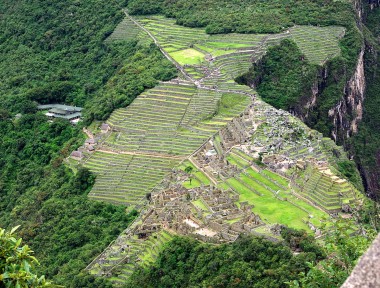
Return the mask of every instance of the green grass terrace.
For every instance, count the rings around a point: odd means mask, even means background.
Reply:
[[[219,93],[203,89],[198,89],[189,83],[185,85],[166,82],[138,96],[136,100],[128,107],[116,110],[107,121],[114,129],[99,149],[83,164],[97,174],[96,182],[89,196],[92,199],[111,202],[116,204],[133,205],[140,203],[143,198],[182,160],[189,156],[229,121],[244,111],[250,100],[247,96],[231,93]],[[200,172],[194,172],[193,182],[186,185],[196,187],[200,185],[209,183]],[[211,114],[215,116],[206,117]]]

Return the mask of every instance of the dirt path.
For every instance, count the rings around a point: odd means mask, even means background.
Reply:
[[[150,38],[154,41],[155,45],[159,48],[162,53],[169,61],[175,65],[177,69],[181,72],[186,79],[194,84],[197,88],[223,93],[234,93],[246,95],[252,97],[256,97],[254,96],[256,95],[245,92],[234,90],[225,90],[214,88],[206,87],[200,84],[200,81],[192,78],[179,63],[172,58],[164,49],[159,42],[155,36],[147,29],[132,17],[124,10],[125,15],[137,26],[149,35]],[[252,52],[252,53],[256,51],[257,50],[250,50],[248,51],[244,51],[244,53]],[[231,55],[229,55],[228,53],[227,55],[223,55],[223,58],[226,58]]]
[[[94,136],[88,129],[84,128],[83,127],[83,131],[87,136],[88,138],[93,139],[94,137]]]
[[[137,21],[127,13],[128,12],[124,10],[125,15],[136,25],[145,32],[151,37],[155,44],[160,50],[167,59],[174,64],[179,71],[183,74],[186,79],[198,86],[196,83],[196,81],[184,70],[182,66],[171,57],[162,47],[159,42],[154,35]]]

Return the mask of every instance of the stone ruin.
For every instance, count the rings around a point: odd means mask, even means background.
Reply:
[[[247,128],[246,122],[249,121],[249,108],[242,113],[241,117],[235,118],[227,124],[227,126],[219,131],[219,135],[224,149],[227,150],[232,147],[239,144],[243,144],[247,143],[250,139],[250,134]]]
[[[171,234],[186,235],[207,242],[217,243],[234,242],[241,234],[250,233],[261,235],[255,228],[266,225],[259,216],[252,212],[252,206],[245,202],[235,203],[239,202],[239,194],[231,189],[223,190],[215,187],[217,183],[233,177],[242,173],[244,169],[228,162],[228,157],[233,148],[242,151],[255,160],[260,156],[266,168],[280,174],[294,167],[300,170],[305,170],[308,164],[319,167],[322,173],[328,173],[328,163],[325,153],[319,145],[322,139],[321,134],[316,134],[302,124],[293,119],[290,114],[284,111],[279,111],[256,99],[239,117],[234,119],[224,128],[219,131],[220,143],[215,137],[206,143],[188,159],[210,178],[213,185],[202,185],[197,188],[187,189],[181,184],[189,179],[189,175],[181,170],[175,168],[151,193],[147,209],[141,214],[138,223],[127,229],[109,249],[97,258],[100,267],[117,266],[121,263],[139,263],[141,251],[126,244],[144,247],[144,242],[164,230]],[[253,161],[245,160],[256,170],[261,170]],[[309,226],[318,236],[321,232],[309,222]],[[112,263],[114,256],[121,254],[120,262]],[[114,269],[102,268],[99,273],[110,273]],[[278,226],[273,226],[270,232],[276,235]],[[347,204],[346,210],[348,214],[350,208]],[[294,181],[290,181],[291,185],[295,185]],[[267,187],[269,191],[276,192]]]
[[[228,242],[235,241],[238,236],[242,233],[249,233],[255,228],[263,224],[259,216],[252,213],[252,207],[246,203],[241,203],[240,208],[234,203],[239,200],[239,196],[231,191],[223,191],[212,186],[205,186],[188,190],[179,184],[173,184],[169,188],[157,193],[152,194],[151,201],[148,212],[142,217],[142,224],[133,232],[141,238],[145,238],[161,229],[172,231],[180,235],[190,235],[198,239],[209,242]],[[208,211],[203,210],[193,202],[198,200],[202,202]]]

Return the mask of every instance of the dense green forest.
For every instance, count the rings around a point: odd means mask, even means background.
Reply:
[[[323,246],[303,231],[298,231],[282,227],[281,232],[284,242],[274,243],[265,239],[252,236],[241,236],[236,242],[229,244],[216,245],[199,242],[190,238],[176,237],[169,243],[152,266],[135,271],[126,287],[162,288],[177,287],[282,287],[322,287],[326,288],[339,287],[348,276],[356,260],[365,250],[373,236],[366,239],[360,236],[349,237],[347,224],[342,221],[337,221],[328,231],[336,231],[325,237]]]
[[[0,94],[3,98],[0,107],[10,112],[35,113],[35,101],[42,103],[53,103],[62,102],[86,107],[88,121],[94,118],[105,120],[113,109],[127,105],[146,88],[154,87],[158,80],[167,80],[173,77],[176,72],[169,62],[164,59],[156,47],[145,47],[137,46],[137,42],[104,44],[104,42],[124,16],[117,2],[106,3],[102,1],[92,1],[86,2],[49,0],[42,3],[38,1],[2,1],[0,8],[0,25],[1,29],[0,42],[1,60],[0,67]],[[104,87],[112,76],[115,77]]]
[[[365,22],[366,26],[364,31],[366,38],[365,70],[366,74],[366,95],[365,95],[363,119],[359,126],[359,133],[350,141],[351,148],[355,153],[356,159],[363,171],[363,176],[368,179],[367,183],[373,187],[367,187],[372,193],[370,196],[378,200],[380,196],[380,148],[380,115],[379,111],[380,103],[380,47],[379,43],[380,31],[380,7],[371,11],[367,11],[368,15]]]
[[[190,238],[175,238],[159,257],[154,266],[146,270],[141,270],[132,277],[132,283],[127,287],[285,287],[284,283],[298,278],[299,273],[308,271],[306,261],[313,262],[322,252],[317,246],[314,252],[304,252],[294,256],[288,246],[273,243],[263,239],[250,236],[242,238],[230,245],[215,246],[208,244],[204,244]]]
[[[298,105],[299,101],[302,97],[308,97],[310,92],[310,88],[315,80],[318,70],[318,66],[310,64],[307,59],[302,53],[294,41],[286,39],[281,42],[280,45],[269,48],[265,56],[254,65],[247,74],[243,75],[237,79],[238,82],[243,83],[257,87],[257,92],[266,102],[279,109],[288,110],[293,110]]]
[[[104,41],[124,16],[117,2],[91,1],[4,1],[0,5],[0,157],[0,223],[3,228],[21,225],[18,233],[35,251],[41,265],[36,268],[39,274],[44,274],[58,284],[64,284],[68,287],[107,287],[106,280],[78,276],[79,272],[116,237],[137,215],[136,211],[125,212],[125,208],[87,200],[87,194],[94,181],[94,176],[84,169],[75,175],[63,163],[63,159],[84,141],[80,126],[74,128],[68,121],[58,120],[48,123],[45,116],[36,111],[36,103],[66,103],[85,107],[86,124],[93,119],[106,119],[113,109],[127,105],[146,88],[155,86],[159,80],[171,79],[177,72],[154,46],[140,47],[136,41],[104,44]],[[21,118],[14,116],[21,112]]]
[[[178,24],[190,27],[205,27],[208,33],[228,33],[232,32],[243,33],[277,33],[288,27],[298,24],[309,25],[342,25],[351,20],[353,9],[351,5],[348,1],[330,1],[320,0],[314,1],[310,0],[306,1],[288,0],[289,1],[276,0],[272,1],[250,0],[210,0],[206,1],[186,0],[171,1],[169,0],[131,0],[128,4],[128,9],[131,14],[153,14],[160,13],[164,14],[168,17],[176,18]]]

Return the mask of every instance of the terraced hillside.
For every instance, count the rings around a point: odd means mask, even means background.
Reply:
[[[344,204],[354,204],[357,196],[356,189],[346,180],[338,177],[332,173],[330,169],[324,167],[318,168],[320,169],[311,168],[307,171],[304,185],[301,187],[300,194],[328,211],[335,211],[339,212]]]
[[[128,18],[124,18],[122,22],[121,21],[113,32],[105,41],[106,42],[119,41],[134,41],[139,40],[141,44],[148,44],[152,42],[152,41],[146,33],[145,33],[136,25]]]
[[[147,192],[160,182],[165,175],[171,171],[171,167],[177,162],[171,159],[156,157],[149,157],[145,155],[134,155],[121,153],[121,154],[98,151],[84,164],[98,175],[94,186],[89,195],[90,199],[106,201],[117,204],[131,205],[141,202]]]
[[[188,82],[183,81],[179,84],[174,82],[164,83],[142,94],[129,106],[115,111],[107,122],[113,129],[97,152],[96,152],[83,164],[98,174],[95,185],[88,197],[93,199],[111,202],[116,204],[133,205],[140,203],[149,192],[180,162],[196,150],[210,137],[235,116],[239,115],[249,103],[249,97],[230,93],[224,93],[200,89]],[[232,97],[240,100],[231,104],[227,103],[228,108],[218,111],[218,103],[224,103]],[[213,118],[205,119],[207,116],[215,114]]]
[[[244,99],[242,95],[252,96],[254,92],[248,87],[236,84],[233,79],[248,70],[252,62],[260,58],[268,46],[279,43],[282,39],[292,37],[311,61],[318,63],[339,53],[338,40],[345,31],[339,27],[329,27],[325,28],[296,26],[282,34],[274,35],[208,35],[201,29],[186,28],[174,24],[174,20],[158,16],[136,17],[136,20],[127,16],[106,41],[139,39],[142,44],[154,41],[159,45],[164,53],[181,68],[187,79],[164,83],[142,94],[128,107],[115,111],[107,122],[114,130],[102,144],[101,151],[94,154],[84,164],[99,175],[94,188],[90,195],[94,199],[123,204],[136,204],[156,185],[168,171],[192,153],[229,121],[243,111],[249,102],[249,98]],[[225,100],[229,98],[240,99],[239,103],[225,109]],[[324,38],[323,46],[314,45],[315,38]],[[157,164],[149,166],[149,160],[153,156]]]
[[[279,111],[256,99],[244,113],[231,121],[195,153],[169,174],[152,192],[150,202],[138,221],[124,233],[87,268],[94,275],[113,275],[109,278],[116,284],[122,285],[136,267],[144,266],[155,257],[171,234],[188,235],[204,241],[219,243],[235,241],[241,233],[252,233],[267,237],[274,241],[279,240],[279,235],[275,232],[279,224],[321,235],[320,227],[328,222],[331,216],[341,212],[345,204],[354,208],[361,196],[352,186],[335,171],[333,157],[338,157],[329,149],[339,149],[321,138],[299,120],[293,117],[287,112]],[[288,145],[297,141],[306,152],[298,153],[288,153]],[[278,137],[282,137],[283,143],[275,148]],[[258,151],[265,152],[260,161]],[[339,158],[347,157],[342,151]],[[191,172],[185,172],[190,167]]]
[[[267,35],[269,34],[245,34],[209,35],[204,32],[204,29],[183,27],[175,24],[175,20],[155,15],[153,16],[143,16],[135,17],[147,30],[151,32],[166,51],[176,60],[187,60],[186,53],[195,50],[207,56],[215,58],[234,53],[241,54],[245,53],[251,57],[259,54],[258,48],[265,50],[266,46],[277,44],[284,38],[292,38],[297,44],[301,50],[312,63],[319,64],[325,60],[340,54],[340,50],[338,42],[344,35],[345,31],[343,27],[337,27],[333,26],[327,27],[301,26],[295,26],[281,34]],[[235,55],[230,55],[226,58],[231,58]],[[208,62],[205,58],[201,62]],[[177,52],[183,51],[182,54]]]
[[[333,165],[335,158],[329,142],[287,113],[277,110],[257,99],[254,90],[246,86],[239,85],[233,80],[248,70],[252,63],[264,54],[268,46],[278,44],[283,38],[292,38],[312,63],[319,64],[340,53],[338,41],[346,32],[340,27],[326,27],[296,26],[278,35],[208,35],[201,29],[193,29],[175,25],[174,20],[155,15],[131,18],[128,14],[126,19],[107,41],[130,39],[131,35],[141,40],[147,35],[176,66],[181,73],[179,78],[159,85],[143,93],[128,107],[116,110],[107,122],[112,128],[94,153],[85,161],[85,165],[98,174],[97,181],[89,197],[118,204],[137,205],[150,191],[150,203],[136,222],[86,268],[93,274],[110,276],[115,285],[122,285],[136,267],[149,263],[172,234],[190,235],[204,241],[221,242],[235,241],[240,233],[254,233],[271,237],[274,242],[279,237],[272,230],[272,225],[278,223],[319,233],[321,223],[345,204],[354,205],[357,191],[338,175]],[[322,45],[316,45],[314,39],[319,39]],[[186,172],[190,166],[193,172]]]
[[[328,27],[294,26],[282,34],[268,35],[263,34],[243,35],[236,34],[220,35],[208,35],[201,29],[183,27],[174,24],[174,20],[159,16],[137,17],[142,25],[155,36],[157,40],[173,59],[181,65],[185,65],[184,70],[192,77],[200,81],[201,85],[209,87],[217,86],[223,89],[230,89],[247,91],[243,86],[239,86],[232,80],[247,71],[251,65],[252,61],[258,60],[265,52],[268,46],[278,44],[285,38],[293,39],[312,64],[320,64],[333,57],[340,54],[339,39],[344,36],[345,30],[341,27]]]
[[[109,275],[114,275],[110,279],[113,283],[121,285],[127,280],[137,266],[145,267],[152,263],[162,249],[165,243],[169,242],[172,239],[173,235],[166,231],[161,231],[154,234],[148,240],[140,239],[132,234],[128,230],[117,238],[111,247],[110,245],[106,251],[93,261],[95,263],[90,272],[95,275],[100,275],[100,273],[105,273]],[[102,264],[96,263],[99,259]]]

